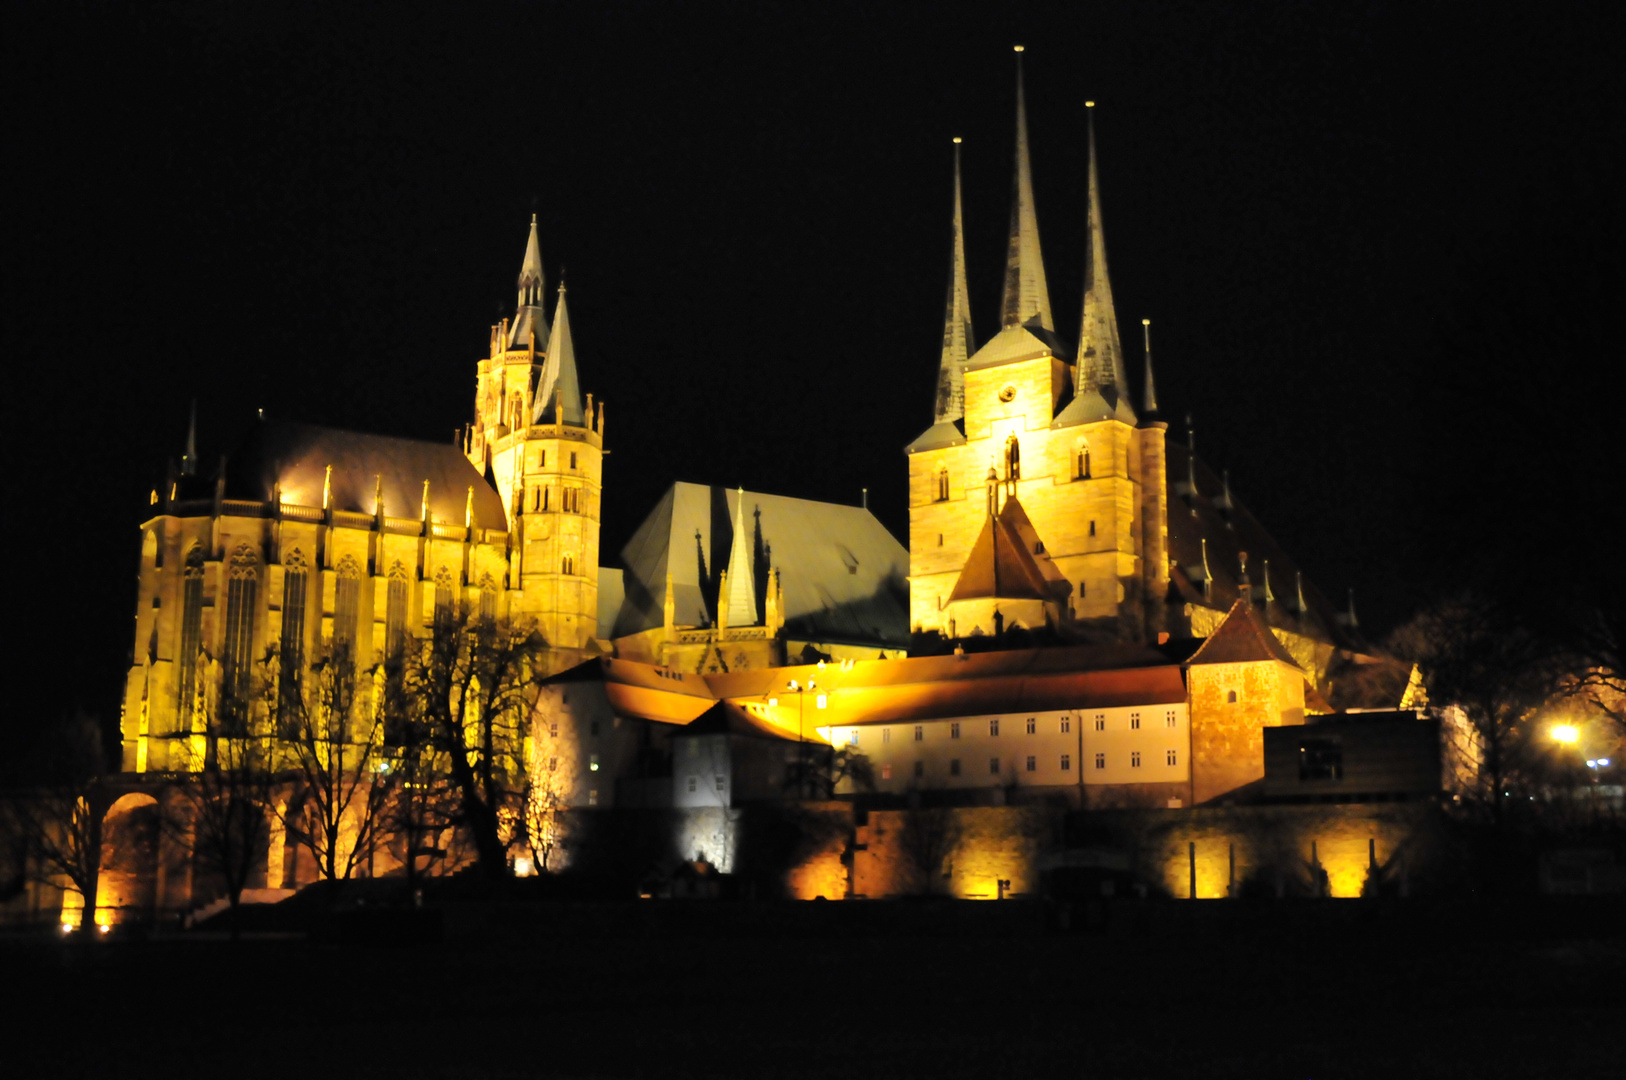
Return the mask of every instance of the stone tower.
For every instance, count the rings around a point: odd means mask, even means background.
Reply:
[[[509,522],[508,615],[537,621],[561,668],[576,661],[592,644],[597,628],[597,583],[602,484],[604,406],[581,392],[564,285],[560,283],[551,328],[543,306],[543,271],[534,215],[519,279],[519,296],[515,318],[492,327],[490,356],[479,362],[474,422],[465,447],[471,462],[485,473],[502,500]]]
[[[1093,126],[1089,127],[1088,217],[1085,283],[1078,350],[1067,349],[1054,332],[1036,219],[1025,104],[1019,66],[1013,202],[1000,331],[964,362],[962,412],[939,408],[936,423],[905,449],[910,461],[911,627],[959,638],[1013,624],[1064,623],[1117,639],[1138,640],[1153,632],[1167,584],[1163,423],[1138,417],[1130,401],[1103,240]],[[1006,539],[1024,538],[1023,560],[990,561],[988,534],[995,518],[1008,524]],[[960,332],[952,325],[945,329],[944,371],[951,363],[948,345]],[[1003,575],[992,571],[1029,561],[1035,566]],[[951,282],[963,276],[958,245]]]

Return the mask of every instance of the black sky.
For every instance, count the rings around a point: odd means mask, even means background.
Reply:
[[[1341,4],[601,5],[60,4],[7,7],[4,17],[6,507],[12,595],[27,611],[5,635],[14,717],[75,703],[116,714],[146,495],[183,439],[188,399],[197,397],[205,461],[230,450],[262,407],[267,414],[441,440],[468,419],[489,325],[511,311],[528,214],[538,211],[550,285],[566,267],[583,386],[608,402],[604,562],[674,479],[716,483],[870,505],[900,538],[906,525],[904,445],[929,423],[947,271],[950,136],[965,137],[967,243],[977,335],[992,334],[1008,209],[1015,42],[1025,43],[1039,221],[1060,332],[1075,336],[1082,279],[1083,99],[1096,99],[1108,254],[1127,346],[1151,316],[1165,413],[1195,412],[1200,450],[1331,596],[1355,585],[1368,626],[1384,627],[1489,550],[1544,563],[1606,559],[1617,551],[1621,102],[1619,5],[1352,3]]]

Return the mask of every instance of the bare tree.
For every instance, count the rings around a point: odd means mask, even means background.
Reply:
[[[827,800],[834,798],[839,786],[850,783],[855,790],[870,791],[874,790],[874,770],[869,758],[850,746],[830,746],[822,743],[802,741],[797,744],[795,756],[788,768],[784,787],[787,795],[797,799]]]
[[[904,878],[903,884],[910,895],[933,896],[946,894],[949,890],[950,875],[947,871],[948,862],[959,843],[961,835],[960,821],[953,807],[922,805],[918,792],[912,792],[909,806],[901,813],[895,844]]]
[[[43,884],[60,887],[64,881],[84,899],[78,926],[86,931],[94,925],[103,854],[103,821],[112,797],[105,784],[101,734],[95,719],[77,711],[45,734],[30,756],[33,760],[22,770],[28,781],[8,791],[4,807],[4,828],[23,856],[25,875]]]
[[[535,628],[477,615],[466,608],[437,617],[429,635],[405,651],[400,682],[402,724],[413,732],[403,737],[444,765],[458,796],[458,823],[470,836],[481,875],[493,879],[508,875],[508,847],[520,831],[513,826],[524,818],[523,740],[540,685],[546,642]]]
[[[272,804],[288,835],[309,852],[323,881],[346,881],[368,864],[380,841],[393,785],[383,743],[385,704],[381,693],[367,697],[359,692],[363,678],[383,682],[381,669],[358,673],[349,644],[341,642],[327,646],[304,671],[289,679],[282,678],[276,647],[269,648],[261,663],[260,689],[269,715],[275,715],[279,763],[289,774],[294,786],[287,799],[278,799]]]

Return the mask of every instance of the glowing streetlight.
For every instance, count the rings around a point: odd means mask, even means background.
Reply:
[[[1569,724],[1560,724],[1550,728],[1550,735],[1556,741],[1567,744],[1573,744],[1577,742],[1579,737],[1579,732],[1576,726]]]

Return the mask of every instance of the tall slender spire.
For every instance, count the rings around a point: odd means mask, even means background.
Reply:
[[[1144,369],[1142,418],[1149,420],[1158,416],[1159,412],[1155,388],[1150,340],[1150,319],[1143,319],[1144,351]]]
[[[1081,385],[1099,389],[1105,394],[1114,390],[1119,397],[1127,396],[1128,385],[1107,265],[1101,214],[1092,102],[1086,102],[1088,118],[1088,197],[1084,301],[1079,339],[1077,379]]]
[[[1016,136],[1015,166],[1006,273],[1001,307],[1003,327],[1022,325],[1035,321],[1047,331],[1055,330],[1043,263],[1033,194],[1021,56],[1025,47],[1018,45],[1015,49],[1017,57]]]
[[[732,627],[757,625],[759,621],[756,605],[755,579],[752,545],[745,528],[744,507],[744,492],[742,488],[737,491],[737,503],[730,557],[727,569],[727,594],[718,605],[727,612],[727,624]]]
[[[964,371],[967,359],[976,349],[968,298],[962,210],[960,154],[961,138],[954,137],[954,189],[952,231],[951,270],[946,306],[935,419],[939,423],[962,418],[964,405]]]
[[[182,456],[180,461],[179,474],[183,476],[192,476],[196,474],[197,461],[196,438],[196,423],[197,415],[195,397],[190,404],[189,424]]]
[[[532,418],[534,423],[563,423],[574,426],[585,426],[585,416],[576,365],[566,303],[565,286],[561,280],[551,335],[548,340],[546,361],[538,384]]]
[[[544,278],[538,231],[537,215],[533,214],[524,258],[518,281],[518,297],[515,318],[510,328],[506,346],[510,348],[537,347],[549,340],[549,331],[544,308]]]

